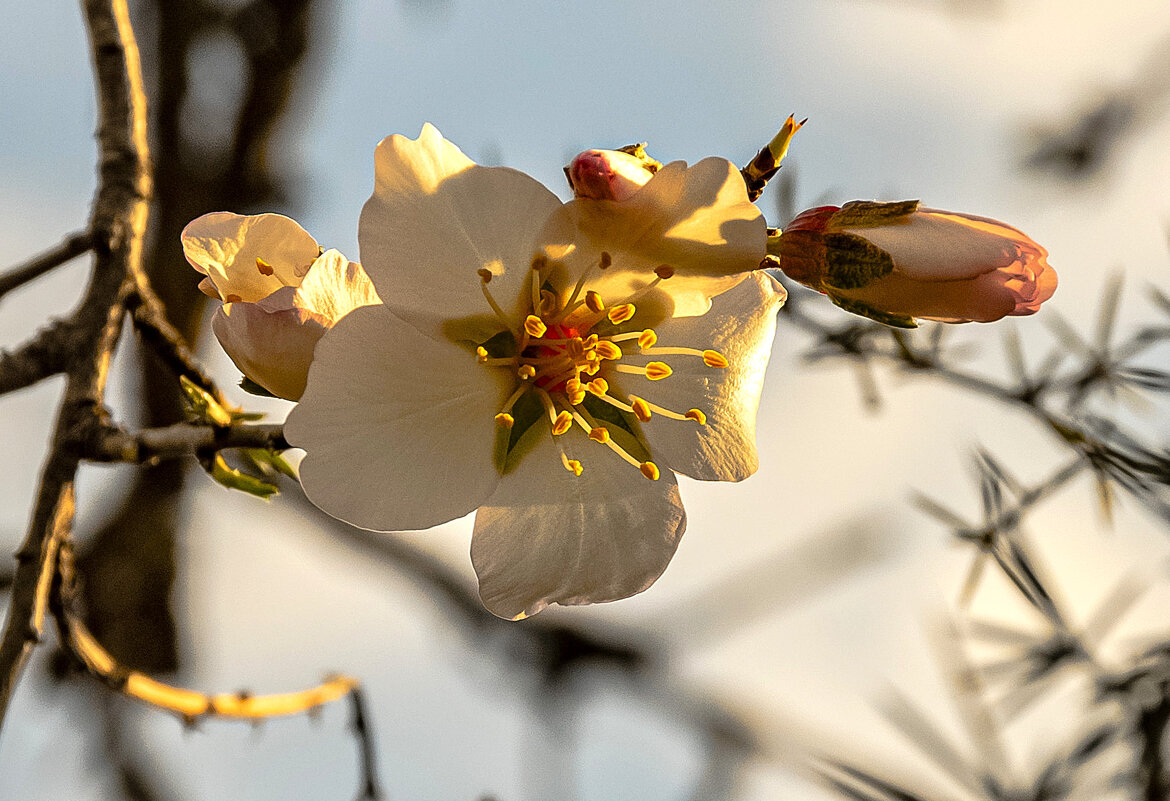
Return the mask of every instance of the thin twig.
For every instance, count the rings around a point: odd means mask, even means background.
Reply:
[[[289,447],[280,424],[262,425],[236,425],[224,427],[187,424],[176,424],[171,426],[143,429],[131,432],[105,425],[97,436],[88,438],[82,454],[85,459],[104,462],[148,463],[164,459],[195,455],[228,448],[260,448],[270,450],[283,450]]]
[[[132,320],[141,338],[177,376],[185,376],[201,388],[210,393],[222,404],[225,400],[214,382],[198,363],[182,333],[169,321],[160,300],[143,276],[129,305]]]
[[[360,780],[359,801],[378,801],[384,797],[377,778],[376,755],[373,738],[373,730],[370,724],[363,691],[360,687],[355,686],[349,693],[351,708],[351,728],[359,748]]]
[[[203,718],[227,718],[259,720],[308,712],[347,695],[359,686],[357,680],[343,675],[330,676],[318,685],[298,692],[256,696],[244,691],[213,696],[160,682],[142,673],[122,666],[94,637],[77,612],[77,585],[71,542],[66,535],[57,551],[57,570],[52,593],[51,604],[63,641],[89,672],[114,690],[158,709],[172,713],[191,723]]]
[[[0,276],[0,299],[9,292],[33,280],[93,248],[94,244],[94,235],[89,231],[83,231],[69,236],[59,244],[19,265]]]
[[[0,350],[0,395],[22,389],[50,377],[64,372],[68,369],[78,347],[78,341],[74,327],[67,321],[56,321],[39,331],[30,339],[12,351]]]
[[[70,531],[74,506],[74,483],[80,459],[71,445],[74,429],[100,413],[109,363],[121,332],[124,305],[137,284],[151,188],[146,141],[147,114],[138,54],[125,0],[85,0],[84,9],[94,63],[98,105],[99,178],[89,230],[95,231],[93,272],[84,299],[70,322],[76,329],[78,357],[70,364],[65,392],[49,454],[42,473],[28,534],[16,556],[17,564],[7,616],[0,640],[0,727],[28,655],[39,639],[60,545]]]

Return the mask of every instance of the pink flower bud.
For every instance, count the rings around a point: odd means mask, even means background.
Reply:
[[[587,150],[577,155],[566,169],[566,174],[575,195],[579,198],[622,201],[631,196],[650,180],[654,173],[643,160],[626,152],[611,150]]]
[[[1055,293],[1057,273],[1047,264],[1047,251],[1022,232],[1000,221],[965,214],[918,207],[915,202],[890,204],[855,202],[842,207],[826,206],[803,211],[784,231],[777,246],[770,248],[786,275],[829,296],[844,308],[895,324],[890,318],[920,318],[948,322],[992,322],[1007,316],[1031,315]]]

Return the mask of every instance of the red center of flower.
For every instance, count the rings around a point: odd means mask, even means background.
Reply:
[[[576,365],[583,355],[584,349],[579,332],[575,327],[557,323],[549,326],[545,335],[525,348],[521,355],[525,359],[550,360],[564,359],[567,366]],[[534,384],[548,392],[557,392],[564,391],[566,382],[570,376],[556,380],[557,376],[545,375],[535,379]]]

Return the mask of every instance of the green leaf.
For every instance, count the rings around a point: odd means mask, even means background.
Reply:
[[[835,305],[844,310],[853,314],[859,315],[891,327],[909,329],[917,328],[917,322],[912,316],[887,312],[855,299],[841,297],[826,287],[826,294]]]
[[[864,287],[873,281],[886,276],[894,269],[893,259],[887,252],[860,236],[848,233],[829,233],[824,236],[826,270],[822,282],[835,289],[852,290]]]
[[[221,454],[216,453],[208,467],[208,472],[215,481],[228,488],[244,492],[263,499],[268,499],[279,492],[276,486],[258,478],[243,473],[228,466]]]
[[[238,385],[243,391],[256,396],[273,398],[278,397],[245,375],[242,377]]]
[[[826,226],[827,230],[838,230],[846,228],[858,228],[882,226],[897,222],[915,212],[919,208],[920,200],[907,200],[895,202],[863,201],[853,201],[845,204],[830,218]]]
[[[217,426],[227,427],[233,423],[233,415],[208,392],[197,385],[186,376],[180,376],[180,383],[184,398],[188,416],[199,422],[209,422]]]

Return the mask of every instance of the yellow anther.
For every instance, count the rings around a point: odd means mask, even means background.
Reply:
[[[583,468],[580,461],[566,458],[568,457],[563,457],[563,463],[566,469],[571,472],[576,476],[580,476],[583,472]]]
[[[591,428],[588,434],[589,438],[594,441],[603,444],[609,442],[610,438],[610,434],[608,429],[601,426]]]
[[[672,375],[672,370],[665,362],[653,361],[646,364],[646,377],[650,380],[654,381],[663,379]]]
[[[224,303],[233,303],[242,302],[242,297],[236,294],[228,294],[224,296]]]
[[[599,340],[598,335],[596,334],[590,334],[584,341],[585,348],[591,348],[595,347]]]
[[[705,425],[707,419],[705,413],[699,409],[695,408],[692,408],[685,413],[685,417],[696,422],[700,425]]]
[[[595,348],[596,355],[602,359],[616,360],[621,358],[623,354],[619,346],[612,342],[603,340],[598,342]]]
[[[609,386],[606,380],[602,378],[597,378],[590,381],[586,386],[589,391],[596,395],[605,395],[608,391]]]
[[[528,335],[537,339],[543,337],[547,330],[547,327],[541,318],[533,314],[531,314],[526,317],[524,324],[524,328]]]
[[[658,480],[660,476],[659,468],[652,462],[647,461],[640,464],[639,468],[641,472],[647,479],[654,480]]]
[[[570,358],[574,360],[581,360],[585,355],[585,345],[580,337],[576,337],[566,342],[566,349]]]
[[[725,356],[718,352],[713,350],[705,350],[702,355],[704,363],[709,367],[718,368],[726,368],[729,364]]]
[[[548,259],[546,255],[542,253],[538,253],[534,255],[530,264],[531,269],[537,272],[542,272],[548,264]]]
[[[674,268],[668,264],[664,264],[655,268],[654,272],[658,278],[663,280],[671,278],[675,272]]]
[[[489,357],[489,354],[485,347],[479,345],[476,350],[477,362],[481,363],[486,363]]]
[[[266,276],[272,276],[274,273],[274,268],[268,263],[258,256],[256,259],[256,265],[260,274]]]
[[[532,365],[526,364],[520,366],[517,370],[517,376],[522,380],[528,380],[534,377],[536,373],[535,369]]]
[[[634,416],[644,423],[650,423],[650,405],[636,395],[630,395],[630,405],[634,410]]]
[[[610,308],[607,314],[609,320],[613,325],[618,325],[632,318],[636,311],[634,304],[629,303],[625,303]]]
[[[494,416],[495,422],[500,428],[511,429],[515,423],[514,418],[510,413],[502,412]]]
[[[599,269],[604,270],[609,268],[612,264],[612,256],[607,252],[602,250],[599,260]]]
[[[585,302],[586,307],[592,312],[599,313],[605,309],[605,305],[600,296],[597,292],[593,290],[586,291]]]
[[[657,341],[657,336],[654,330],[649,328],[642,331],[637,340],[638,344],[641,349],[646,349],[654,346]]]
[[[552,424],[552,431],[553,435],[558,436],[562,435],[570,429],[573,421],[572,414],[566,410],[562,410],[556,417]]]
[[[575,378],[571,378],[566,381],[565,388],[565,392],[570,404],[574,406],[578,405],[583,402],[586,395],[586,391],[580,380]]]
[[[489,283],[493,277],[493,273],[489,269],[485,268],[478,268],[477,273],[484,284]]]

